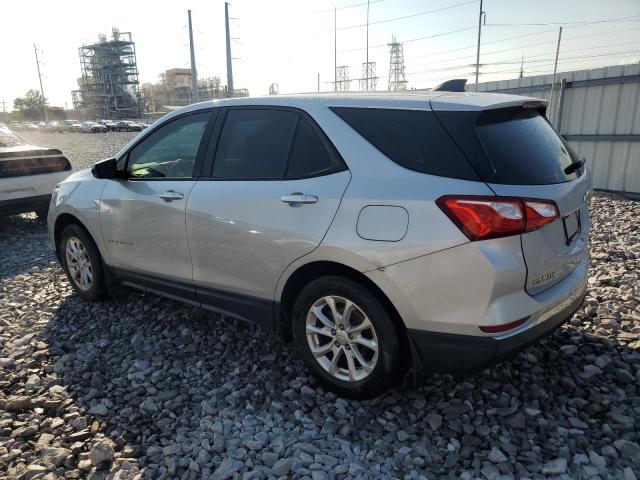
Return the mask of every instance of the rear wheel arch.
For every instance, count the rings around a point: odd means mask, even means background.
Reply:
[[[406,327],[400,315],[394,305],[378,285],[365,275],[357,270],[340,263],[328,261],[315,261],[302,266],[290,275],[285,284],[281,294],[279,314],[276,318],[276,327],[280,335],[286,340],[292,340],[292,312],[295,301],[302,289],[312,281],[325,276],[338,276],[347,278],[358,283],[373,293],[382,303],[397,329],[398,336],[402,342],[402,352],[410,353]],[[411,361],[408,356],[404,361]]]

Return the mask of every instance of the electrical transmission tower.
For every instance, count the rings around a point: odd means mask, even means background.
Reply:
[[[340,92],[349,91],[351,81],[349,77],[349,66],[337,66],[336,69],[336,83],[335,90]]]
[[[388,89],[390,91],[398,91],[407,89],[407,82],[405,78],[405,68],[403,50],[403,44],[397,41],[393,35],[392,42],[388,44],[390,48],[390,63]]]
[[[366,62],[362,64],[362,78],[360,78],[360,91],[372,91],[376,90],[378,78],[376,75],[376,62]]]

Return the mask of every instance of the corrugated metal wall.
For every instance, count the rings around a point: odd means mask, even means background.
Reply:
[[[634,64],[560,73],[557,77],[553,103],[547,115],[555,127],[560,112],[560,132],[577,152],[587,159],[587,164],[593,176],[593,187],[605,190],[640,193],[640,64]],[[478,84],[478,91],[519,94],[549,100],[552,80],[552,74],[510,80]],[[468,90],[475,91],[475,85],[468,85]],[[565,88],[559,86],[564,78]]]

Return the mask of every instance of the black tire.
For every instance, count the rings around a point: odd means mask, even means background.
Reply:
[[[316,377],[323,386],[341,396],[354,399],[370,399],[378,396],[400,383],[404,375],[399,375],[403,363],[400,345],[400,334],[384,306],[371,291],[355,281],[344,277],[334,276],[326,276],[312,281],[299,294],[294,304],[292,318],[292,327],[294,340],[297,349],[305,365]],[[335,296],[350,300],[366,315],[374,328],[378,347],[377,361],[371,372],[361,380],[341,380],[325,370],[315,358],[308,343],[306,332],[306,323],[308,312],[315,303],[326,296]]]
[[[102,300],[108,296],[107,287],[105,280],[104,265],[101,256],[95,243],[89,234],[78,225],[69,225],[63,231],[60,237],[58,245],[58,250],[62,266],[72,286],[77,294],[84,299],[92,302]],[[81,288],[71,272],[67,260],[66,250],[68,242],[74,238],[80,241],[89,258],[92,277],[90,287],[86,289]]]

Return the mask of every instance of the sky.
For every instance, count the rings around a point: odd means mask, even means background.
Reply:
[[[14,98],[39,85],[34,50],[34,42],[39,54],[45,95],[50,105],[72,108],[71,91],[77,88],[77,79],[80,75],[78,47],[97,41],[99,33],[110,34],[112,27],[131,33],[136,47],[140,83],[156,82],[160,73],[169,68],[188,68],[190,60],[186,10],[192,10],[197,71],[199,77],[219,76],[226,85],[224,0],[148,0],[99,2],[50,0],[3,0],[0,36],[0,109],[12,110]],[[319,74],[321,91],[333,90],[335,49],[337,64],[349,66],[352,91],[356,91],[366,57],[367,0],[232,0],[230,7],[234,83],[236,88],[248,88],[251,95],[266,95],[272,83],[278,83],[280,94],[317,91]],[[518,78],[523,56],[525,76],[552,72],[559,27],[563,25],[558,72],[640,62],[640,0],[483,0],[486,25],[482,29],[480,81]],[[478,30],[479,0],[369,0],[369,60],[377,62],[378,90],[388,89],[389,43],[394,36],[403,45],[408,88],[428,88],[451,78],[473,78]],[[337,29],[334,33],[334,7]]]

